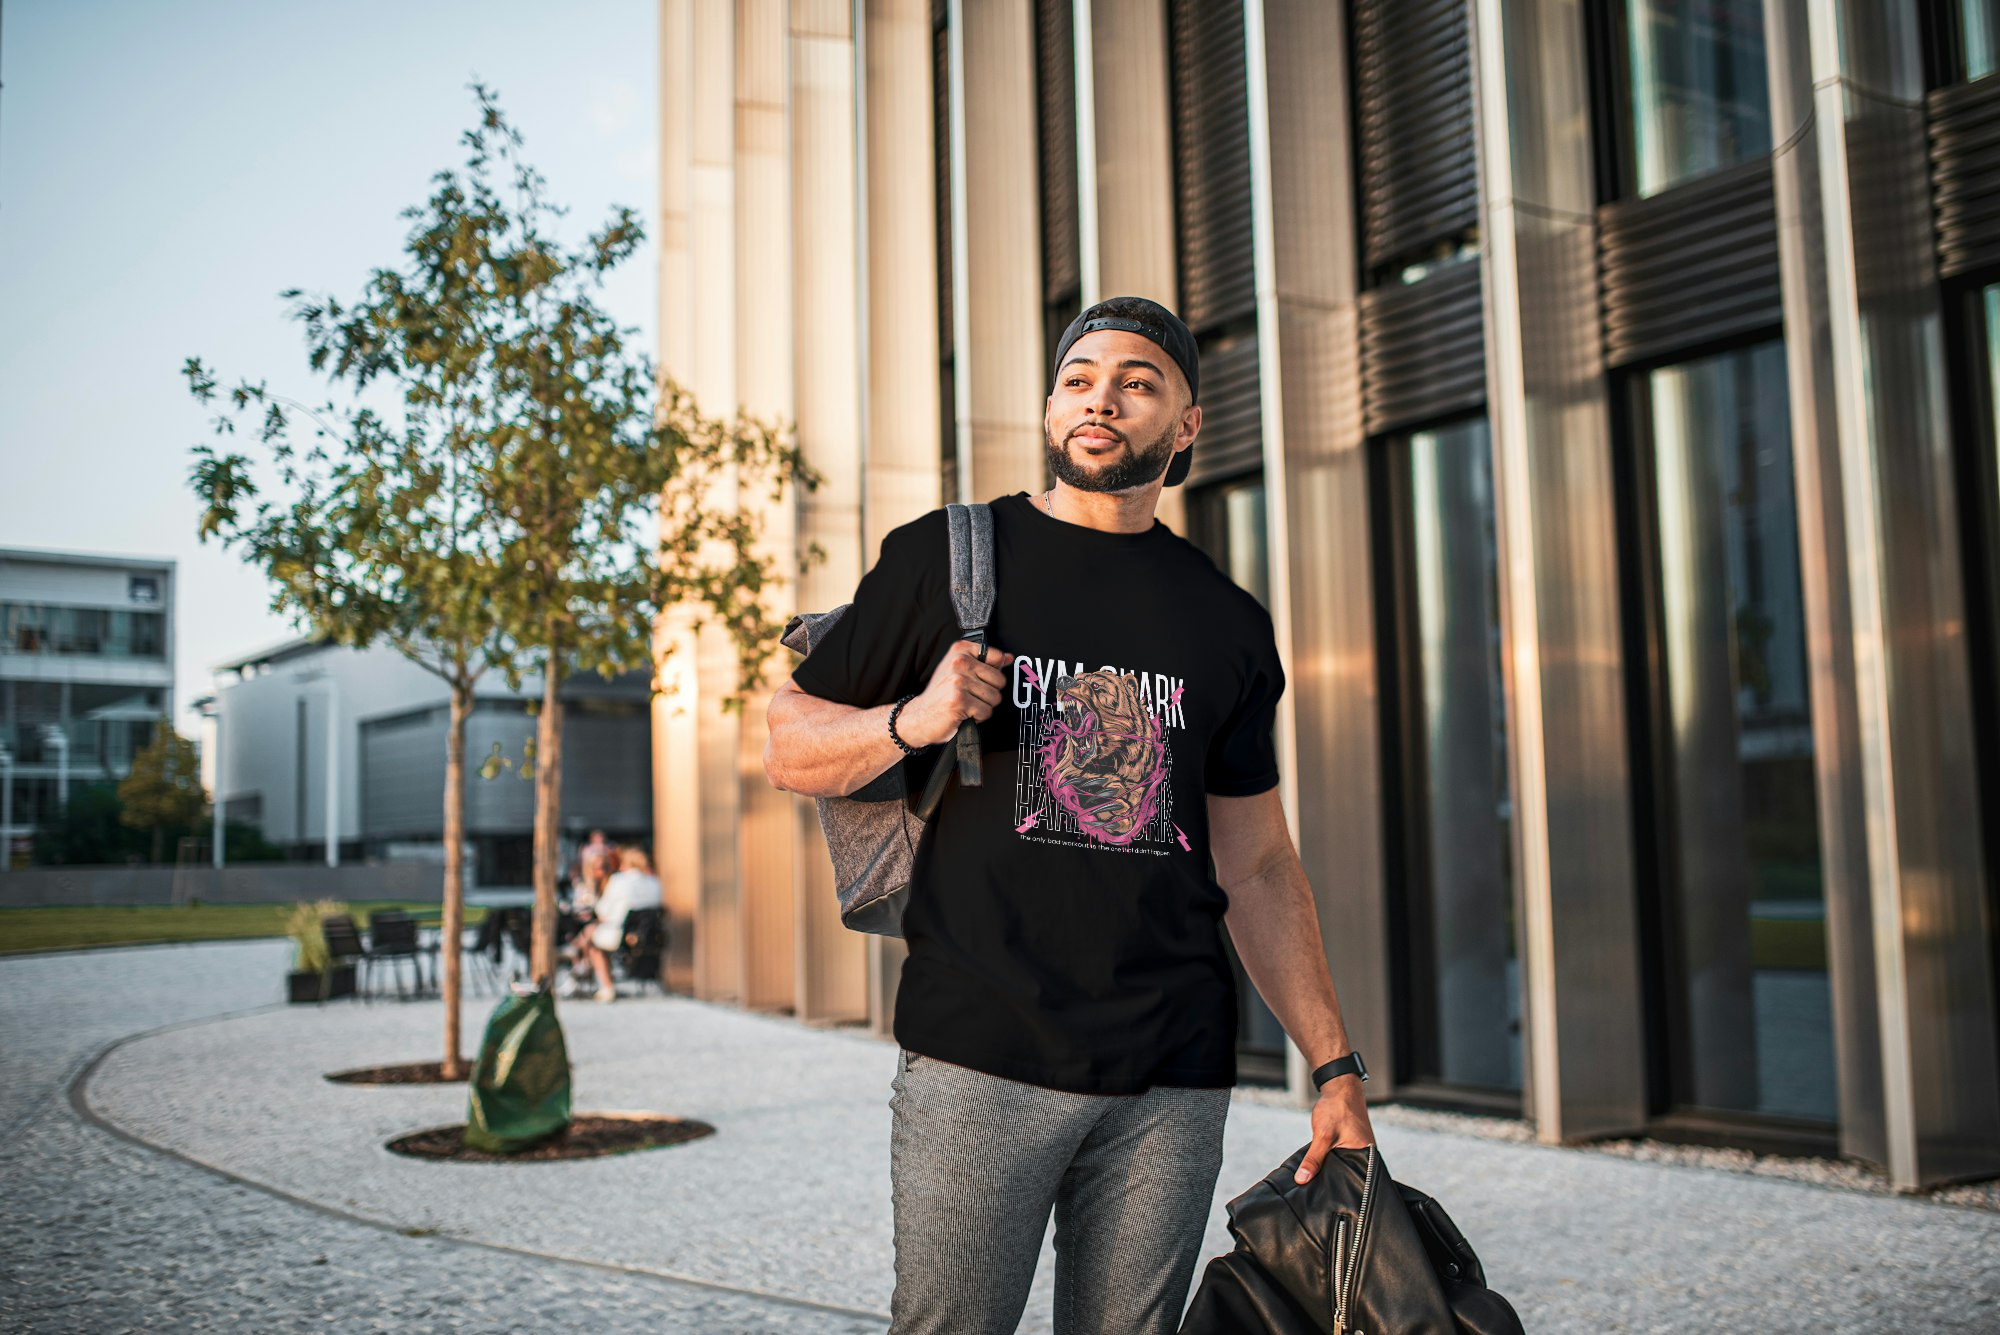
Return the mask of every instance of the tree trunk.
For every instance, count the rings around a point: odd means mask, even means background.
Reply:
[[[538,723],[535,762],[536,805],[534,827],[534,900],[531,968],[534,982],[540,984],[552,980],[556,965],[557,899],[561,772],[562,716],[559,696],[560,672],[558,649],[551,644]]]
[[[151,845],[150,860],[152,864],[157,865],[162,861],[163,829],[160,825],[154,824],[151,834]]]
[[[461,1051],[461,1026],[462,944],[464,913],[463,886],[464,766],[466,725],[473,701],[470,687],[453,684],[447,739],[447,760],[443,820],[445,848],[442,921],[440,951],[444,1020],[443,1079],[455,1080],[464,1072]]]

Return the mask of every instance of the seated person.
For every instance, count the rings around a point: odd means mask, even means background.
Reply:
[[[592,829],[586,842],[578,847],[573,872],[565,881],[565,892],[559,902],[567,906],[559,918],[558,935],[565,942],[560,952],[570,963],[569,971],[558,980],[558,995],[566,998],[575,996],[591,975],[584,942],[595,922],[595,907],[608,877],[617,870],[617,850],[608,842],[603,829]]]
[[[587,918],[599,897],[606,879],[616,868],[613,850],[602,829],[592,829],[587,841],[579,847],[575,861],[575,870],[571,880],[571,902],[576,913]]]
[[[595,908],[596,921],[578,939],[600,983],[594,999],[607,1003],[615,1000],[616,992],[610,969],[610,961],[622,942],[625,917],[631,910],[662,907],[661,882],[653,875],[649,857],[643,849],[629,845],[617,849],[617,872],[608,878]]]

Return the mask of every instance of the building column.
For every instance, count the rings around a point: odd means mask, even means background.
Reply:
[[[704,412],[728,417],[738,407],[737,349],[736,13],[731,0],[661,0],[662,122],[661,370],[691,391]],[[662,673],[673,692],[655,703],[656,835],[664,855],[659,862],[675,941],[667,968],[701,999],[733,1000],[743,995],[737,838],[741,785],[737,782],[741,716],[722,713],[717,702],[737,681],[736,654],[717,627],[694,632],[697,609],[681,606],[662,618],[656,642],[673,648]],[[733,487],[718,502],[734,504]]]
[[[1277,719],[1284,806],[1318,905],[1321,934],[1351,1038],[1378,1073],[1370,1092],[1385,1097],[1396,1083],[1380,781],[1381,765],[1367,473],[1359,355],[1355,217],[1343,7],[1306,0],[1246,0],[1247,60],[1264,460],[1273,622],[1291,680]],[[1288,1043],[1288,1082],[1296,1095],[1310,1093],[1309,1074],[1299,1051]]]
[[[848,600],[858,580],[865,482],[862,451],[857,232],[857,129],[855,8],[843,0],[793,0],[790,31],[791,219],[794,395],[799,446],[825,479],[817,490],[787,498],[797,517],[797,537],[786,552],[794,562],[782,572],[797,610],[825,610]],[[868,1017],[865,940],[841,924],[830,862],[813,799],[770,791],[759,766],[755,777],[787,811],[783,839],[790,851],[796,1014],[810,1022],[857,1021]],[[796,560],[814,543],[840,557],[798,574]],[[797,660],[787,649],[773,677],[781,680]],[[765,728],[756,724],[760,753]]]
[[[861,280],[854,338],[861,357],[862,493],[855,531],[838,546],[824,541],[831,558],[819,574],[826,592],[817,605],[831,606],[848,597],[878,552],[886,533],[943,505],[937,433],[943,410],[938,377],[928,371],[940,363],[934,127],[932,0],[864,0],[856,42],[861,130],[859,188]],[[899,939],[867,935],[864,1010],[876,1034],[888,1036],[905,948]],[[831,903],[834,894],[829,865],[821,891]]]
[[[694,942],[701,876],[699,776],[695,761],[697,755],[695,650],[686,609],[672,609],[654,627],[654,650],[660,678],[651,704],[655,864],[662,886],[670,942],[664,964],[665,986],[677,992],[695,991]],[[693,264],[694,0],[661,0],[659,11],[660,103],[659,285],[660,375],[688,380],[693,374]]]
[[[1082,306],[1120,294],[1144,296],[1177,310],[1178,286],[1168,20],[1164,0],[1075,0],[1077,146]],[[1180,488],[1162,490],[1156,514],[1176,532],[1186,533],[1184,497]]]
[[[1646,1063],[1635,896],[1609,409],[1599,327],[1590,96],[1582,8],[1572,0],[1470,0],[1476,48],[1474,73],[1479,122],[1488,397],[1493,449],[1514,819],[1516,904],[1522,927],[1527,1032],[1524,1101],[1542,1140],[1550,1142],[1635,1130],[1647,1115]]]
[[[1078,151],[1083,306],[1115,295],[1142,295],[1173,308],[1178,299],[1168,33],[1164,0],[1076,0]]]
[[[791,104],[791,10],[789,0],[736,0],[735,111],[736,262],[734,296],[738,403],[747,414],[768,421],[787,422],[795,418],[794,322],[797,291],[793,269],[794,202]],[[771,787],[762,767],[766,707],[791,651],[775,645],[766,661],[766,684],[747,696],[742,710],[716,725],[731,732],[736,754],[726,782],[738,788],[735,836],[740,960],[739,1002],[749,1009],[782,1010],[796,1006],[796,800]],[[786,574],[797,550],[793,504],[768,506],[758,489],[746,488],[726,502],[756,509],[764,527],[756,551]],[[738,668],[736,646],[718,634],[716,693],[735,687]]]
[[[1913,7],[1876,0],[1766,0],[1776,174],[1809,644],[1844,1151],[1882,1162],[1902,1189],[2000,1171],[2000,1055],[1989,939],[1959,537],[1950,454],[1917,18]]]
[[[1042,360],[1041,262],[1033,20],[1030,0],[949,0],[951,146],[956,420],[961,494],[952,500],[983,501],[1018,491],[1040,491],[1044,478],[1043,409],[1049,386]]]

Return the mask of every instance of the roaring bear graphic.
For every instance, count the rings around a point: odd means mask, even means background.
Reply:
[[[1080,829],[1107,844],[1126,845],[1155,818],[1167,764],[1163,725],[1140,694],[1138,676],[1099,671],[1059,677],[1050,690],[1057,710],[1046,726],[1040,752],[1045,782],[1052,797],[1074,816]]]

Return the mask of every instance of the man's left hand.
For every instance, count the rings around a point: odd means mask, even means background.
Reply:
[[[1372,1145],[1375,1141],[1366,1105],[1362,1081],[1352,1074],[1330,1079],[1322,1089],[1312,1111],[1312,1141],[1294,1179],[1302,1185],[1316,1176],[1331,1147],[1360,1149]]]

